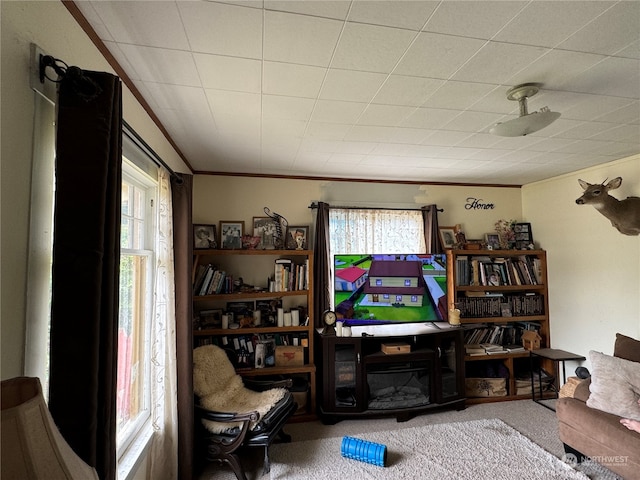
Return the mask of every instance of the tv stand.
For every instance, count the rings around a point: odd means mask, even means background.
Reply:
[[[456,328],[421,328],[420,333],[391,335],[377,335],[381,331],[376,329],[362,333],[358,336],[342,337],[323,335],[316,330],[317,354],[316,365],[320,370],[319,379],[321,383],[318,389],[320,396],[318,403],[320,419],[326,424],[332,424],[344,418],[395,416],[398,422],[406,421],[417,415],[438,409],[453,408],[460,410],[465,409],[464,384],[464,355],[462,329]],[[392,353],[386,353],[382,350],[393,351],[388,344],[401,345]]]

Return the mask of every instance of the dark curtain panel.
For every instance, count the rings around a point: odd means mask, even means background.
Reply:
[[[329,204],[319,201],[316,212],[314,264],[313,286],[314,290],[314,327],[322,327],[322,313],[330,307],[330,265],[329,232]]]
[[[84,461],[95,468],[101,480],[116,479],[116,390],[120,236],[122,129],[121,84],[119,78],[107,73],[85,72],[81,82],[76,75],[66,74],[59,87],[56,147],[56,174],[52,284],[50,374],[50,410],[55,422],[69,444]]]
[[[177,401],[178,421],[178,472],[180,480],[191,480],[194,469],[194,412],[192,363],[192,296],[191,273],[193,259],[192,218],[192,191],[193,179],[192,175],[178,174],[172,177],[172,191],[174,238],[174,251],[176,318],[176,343],[178,397]]]
[[[438,212],[437,205],[433,204],[432,205],[421,207],[424,225],[424,232],[426,248],[426,253],[443,253],[443,249],[439,233],[437,216]]]

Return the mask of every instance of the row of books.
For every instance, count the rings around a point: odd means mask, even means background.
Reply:
[[[509,258],[481,256],[471,256],[461,255],[456,258],[456,285],[461,286],[493,286],[516,285],[537,285],[542,283],[540,259],[532,255],[521,255]]]
[[[194,280],[193,287],[194,294],[199,296],[223,293],[233,293],[233,277],[222,270],[211,264],[198,266]]]
[[[543,315],[545,309],[543,296],[539,294],[530,292],[525,294],[486,294],[483,292],[472,292],[482,294],[480,295],[466,296],[457,298],[456,305],[460,310],[462,318],[502,317]]]
[[[275,260],[274,277],[274,287],[271,291],[279,292],[307,290],[309,283],[308,259],[302,264],[295,263],[290,259],[282,258]]]
[[[514,323],[495,325],[485,325],[472,329],[466,331],[464,341],[465,345],[472,344],[492,344],[505,346],[506,345],[522,345],[522,335],[524,331],[531,330],[539,332],[541,327],[539,323],[535,322],[514,322]]]
[[[479,344],[465,344],[465,354],[469,356],[496,355],[496,354],[513,353],[526,352],[525,348],[521,345],[513,344],[502,345],[490,343],[481,343]]]

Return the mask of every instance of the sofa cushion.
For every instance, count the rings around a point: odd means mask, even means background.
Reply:
[[[590,395],[586,403],[589,407],[623,417],[640,420],[640,406],[638,402],[640,395],[640,364],[621,358],[614,357],[595,351],[590,351],[589,353],[592,370],[590,389]]]
[[[614,356],[617,357],[636,362],[640,362],[640,341],[637,340],[619,333],[617,333],[614,348]]]

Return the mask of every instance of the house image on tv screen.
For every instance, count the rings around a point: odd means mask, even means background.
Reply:
[[[421,307],[426,290],[426,285],[422,273],[422,262],[414,261],[372,261],[368,276],[368,281],[364,288],[365,300],[361,303],[373,305],[379,304],[412,306]]]
[[[336,270],[335,275],[335,289],[339,291],[354,292],[361,288],[365,284],[367,277],[367,270],[356,266],[351,266],[347,268]]]

